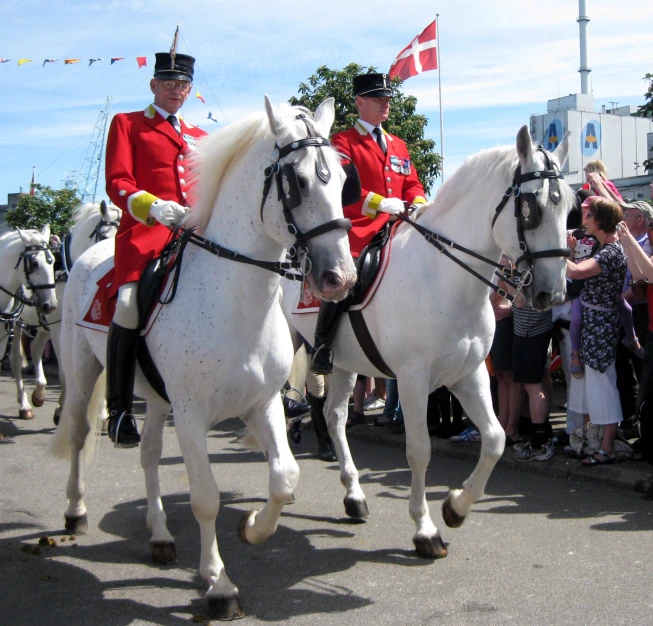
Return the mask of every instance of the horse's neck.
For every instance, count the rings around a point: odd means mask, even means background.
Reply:
[[[0,252],[0,285],[9,292],[14,293],[24,280],[24,274],[20,263],[16,268],[19,258],[20,252],[20,248],[14,240],[6,244]],[[5,308],[13,299],[2,291],[0,291],[0,308]]]
[[[98,212],[87,217],[84,221],[77,224],[72,236],[69,251],[71,259],[74,263],[93,243],[91,236],[93,231],[102,219],[102,215]]]
[[[440,211],[434,205],[419,218],[419,224],[448,239],[494,262],[498,262],[502,253],[492,235],[491,220],[489,216],[488,199],[477,202],[459,202]],[[479,294],[485,294],[486,286],[469,272],[450,259],[446,259],[447,273],[452,276],[458,285],[479,286]],[[490,281],[496,269],[491,265],[453,248],[447,248],[448,252]],[[434,246],[431,254],[435,257],[444,257]],[[413,228],[411,237],[423,237]],[[428,264],[428,259],[422,260]],[[437,262],[442,263],[440,258]]]
[[[240,254],[259,261],[276,262],[285,260],[285,248],[267,236],[263,231],[258,212],[260,207],[251,202],[234,202],[233,198],[243,198],[242,187],[239,193],[229,192],[229,186],[225,186],[219,195],[214,211],[208,223],[203,236],[207,239]],[[230,283],[230,292],[237,293],[245,292],[258,299],[264,308],[278,296],[280,276],[274,272],[243,263],[226,260],[224,266],[225,276],[233,277],[234,281]]]

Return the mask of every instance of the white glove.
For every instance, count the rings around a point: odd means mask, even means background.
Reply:
[[[378,211],[381,212],[396,215],[404,212],[404,203],[401,199],[397,198],[385,198],[379,203]]]
[[[149,216],[155,219],[164,226],[169,226],[174,225],[187,213],[187,208],[173,201],[166,201],[158,199],[150,207]]]

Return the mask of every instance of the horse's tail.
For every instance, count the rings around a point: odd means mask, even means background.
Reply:
[[[90,426],[90,431],[87,436],[82,451],[81,458],[83,462],[88,463],[97,460],[98,456],[100,437],[102,426],[106,417],[106,370],[103,370],[96,382],[87,412],[87,419]],[[60,421],[48,449],[49,453],[58,458],[69,460],[71,456],[71,438],[73,423],[68,411],[62,411]]]

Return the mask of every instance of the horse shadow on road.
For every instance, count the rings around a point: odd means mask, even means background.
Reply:
[[[168,567],[155,567],[149,563],[148,535],[144,523],[145,499],[119,503],[100,520],[99,530],[91,528],[88,536],[75,538],[75,548],[69,540],[52,549],[44,548],[39,556],[20,551],[25,543],[35,546],[45,533],[25,527],[25,534],[0,541],[0,559],[11,562],[15,572],[0,598],[0,615],[12,616],[10,624],[46,623],[51,626],[100,622],[105,626],[125,626],[137,620],[167,626],[188,624],[189,617],[206,614],[205,585],[197,573],[200,555],[199,533],[186,493],[163,497],[171,531],[176,539],[178,564]],[[240,588],[246,615],[265,621],[282,621],[304,615],[342,613],[368,606],[374,602],[342,583],[339,575],[364,561],[375,564],[379,576],[384,576],[382,566],[429,567],[432,562],[415,558],[413,551],[392,549],[365,551],[349,547],[317,548],[311,543],[311,536],[326,536],[338,539],[353,537],[353,533],[345,529],[346,520],[293,514],[292,506],[286,508],[275,535],[260,546],[244,545],[237,536],[237,525],[246,510],[263,504],[261,499],[245,499],[238,493],[223,493],[217,525],[220,552],[231,580]],[[311,520],[311,529],[298,530],[290,527],[298,518]],[[57,540],[66,536],[61,528],[47,533]],[[25,598],[19,603],[14,602],[17,597]]]

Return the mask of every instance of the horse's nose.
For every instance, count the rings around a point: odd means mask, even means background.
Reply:
[[[342,274],[331,270],[323,271],[320,280],[320,287],[323,289],[337,289],[341,288],[344,284],[344,280]]]
[[[42,306],[42,312],[47,315],[48,314],[53,313],[56,308],[56,306],[49,303],[44,303]]]

